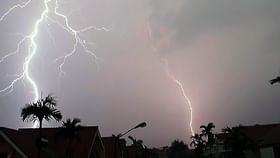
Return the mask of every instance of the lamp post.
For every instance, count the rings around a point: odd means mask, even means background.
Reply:
[[[143,123],[140,123],[134,127],[129,129],[126,131],[118,135],[117,137],[120,138],[122,137],[131,131],[138,128],[143,128],[147,126],[146,122],[141,122]]]
[[[133,130],[139,128],[143,128],[147,126],[146,122],[142,122],[138,124],[134,127],[132,128],[131,128],[124,132],[119,134],[116,136],[115,149],[115,155],[114,153],[115,157],[116,158],[118,158],[118,155],[116,151],[117,145],[118,145],[120,149],[119,139]]]

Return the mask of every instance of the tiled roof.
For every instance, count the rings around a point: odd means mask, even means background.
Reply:
[[[245,126],[241,126],[240,132],[241,132],[251,139],[253,141],[259,146],[267,146],[275,144],[280,144],[280,124],[268,124],[266,125],[261,125]],[[228,134],[222,133],[218,134],[217,135],[218,139],[222,140],[225,139],[226,139],[227,135]]]
[[[98,127],[94,126],[90,127],[83,127],[79,130],[79,134],[78,139],[73,139],[72,144],[72,150],[71,148],[72,153],[71,156],[74,157],[88,157],[92,148],[93,144],[98,133]],[[42,131],[42,137],[48,140],[48,147],[46,148],[52,149],[57,153],[59,157],[65,157],[66,154],[68,150],[68,141],[70,140],[66,140],[63,136],[58,136],[57,132],[61,129],[57,128],[43,128]],[[19,129],[19,131],[31,134],[32,135],[37,135],[39,131],[39,129],[34,129],[28,128],[30,129]]]

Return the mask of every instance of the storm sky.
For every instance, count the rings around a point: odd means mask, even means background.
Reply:
[[[177,85],[166,74],[163,58],[169,61],[169,70],[183,85],[185,90],[193,105],[193,124],[195,131],[199,133],[199,125],[214,122],[217,131],[226,126],[263,124],[280,122],[280,85],[270,85],[268,81],[278,75],[280,71],[280,1],[272,0],[150,0],[60,0],[59,11],[68,16],[71,26],[78,30],[91,25],[110,28],[112,31],[89,31],[82,34],[83,39],[89,43],[88,47],[100,58],[96,62],[93,57],[84,51],[78,45],[76,53],[67,60],[63,68],[65,75],[60,75],[59,70],[60,61],[54,60],[72,49],[74,42],[73,37],[56,24],[46,20],[39,26],[39,33],[36,39],[38,50],[30,65],[30,73],[44,96],[51,92],[58,98],[58,107],[65,118],[80,117],[83,125],[94,126],[100,126],[101,136],[108,136],[122,132],[142,121],[147,121],[148,127],[136,130],[131,135],[143,140],[149,146],[160,146],[167,145],[175,139],[189,140],[191,133],[188,125],[190,120],[190,111]],[[36,21],[44,8],[43,1],[33,0],[26,8],[15,10],[0,23],[0,59],[7,54],[15,50],[23,35],[30,34]],[[20,116],[20,111],[24,104],[32,101],[33,95],[30,83],[25,79],[15,84],[13,92],[9,94],[1,93],[0,100],[0,125],[11,128],[30,127],[30,123],[22,122]],[[0,89],[5,88],[20,72],[27,52],[25,43],[19,53],[0,63]],[[0,0],[0,17],[13,5],[25,2],[14,0]],[[57,126],[61,124],[52,122],[46,126]],[[49,4],[52,9],[54,4]],[[53,14],[49,16],[55,18]]]

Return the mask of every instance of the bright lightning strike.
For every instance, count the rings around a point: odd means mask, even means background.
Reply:
[[[165,67],[165,71],[167,75],[178,87],[179,88],[182,95],[184,99],[186,104],[188,105],[190,112],[190,117],[189,126],[191,131],[191,135],[194,136],[193,121],[193,110],[191,101],[186,92],[182,83],[170,72],[169,63],[167,59],[162,57],[159,55],[157,47],[156,48],[153,44],[152,46],[152,50],[157,53],[155,54],[159,56],[160,56],[161,62],[163,62],[163,63]],[[151,27],[149,21],[148,24],[148,32],[150,40],[152,40],[152,32]]]
[[[63,14],[58,11],[59,7],[59,0],[44,0],[44,9],[41,13],[39,19],[38,18],[33,26],[33,31],[28,35],[22,38],[17,45],[17,49],[13,52],[9,53],[1,58],[0,59],[0,64],[2,63],[10,57],[19,53],[21,47],[23,43],[28,42],[28,54],[25,58],[24,62],[22,66],[22,72],[16,75],[17,77],[10,82],[6,87],[0,89],[0,93],[8,94],[12,92],[16,83],[21,80],[27,79],[33,90],[34,97],[33,100],[35,103],[39,98],[39,89],[36,83],[30,74],[30,66],[34,56],[39,53],[37,52],[38,44],[36,43],[36,39],[40,30],[40,26],[43,22],[48,21],[52,22],[58,25],[62,29],[72,35],[75,41],[70,52],[66,52],[63,56],[57,58],[56,61],[62,60],[59,66],[60,73],[65,75],[65,71],[63,71],[63,67],[68,58],[72,56],[76,51],[78,46],[81,46],[85,53],[87,53],[92,56],[95,62],[98,59],[95,53],[86,46],[88,45],[87,41],[82,38],[80,34],[91,30],[100,31],[108,31],[112,30],[104,27],[99,28],[94,26],[87,27],[80,30],[76,30],[69,24],[69,20],[67,16]],[[8,15],[12,13],[15,9],[24,8],[30,4],[33,0],[29,0],[22,4],[18,4],[13,6],[6,11],[0,18],[0,22],[6,19]],[[50,10],[49,4],[52,3],[54,6],[54,10]],[[55,16],[53,19],[50,15],[55,14]],[[63,19],[61,23],[57,18]]]
[[[187,95],[183,85],[179,80],[175,78],[175,76],[170,73],[168,60],[163,58],[161,59],[165,65],[165,70],[168,76],[179,88],[184,98],[184,99],[188,105],[190,110],[190,119],[189,124],[192,136],[194,136],[194,132],[192,122],[193,124],[193,110],[191,101]]]
[[[8,15],[14,10],[18,8],[23,8],[27,6],[32,0],[28,0],[28,1],[21,5],[22,4],[19,4],[15,5],[7,10],[0,18],[0,22],[4,20],[7,15]]]

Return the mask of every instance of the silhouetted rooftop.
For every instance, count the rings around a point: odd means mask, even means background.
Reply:
[[[92,149],[93,145],[94,142],[98,134],[100,136],[97,126],[89,126],[87,127],[81,127],[81,128],[78,133],[78,139],[73,139],[72,144],[72,157],[88,157]],[[62,136],[58,137],[58,132],[61,128],[43,128],[42,131],[42,137],[48,140],[48,148],[54,149],[59,156],[61,157],[65,156],[66,152],[68,149],[68,145],[64,145],[69,142]],[[19,129],[19,131],[31,134],[32,135],[38,135],[39,131],[39,129],[29,128],[22,128],[24,129]]]

